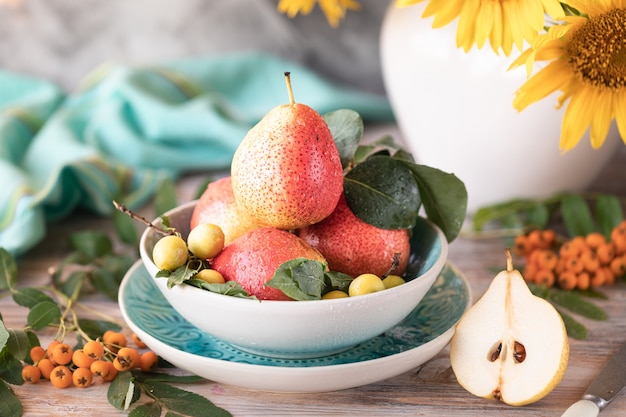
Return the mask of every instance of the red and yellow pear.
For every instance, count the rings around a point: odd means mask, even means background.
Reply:
[[[212,268],[222,274],[226,281],[234,281],[240,284],[248,293],[262,300],[281,300],[286,301],[292,300],[279,289],[265,285],[274,275],[279,266],[285,262],[298,258],[306,258],[324,263],[325,259],[320,253],[297,236],[284,230],[269,227],[255,229],[243,235],[224,248],[212,261]]]
[[[348,206],[345,197],[342,195],[333,213],[321,222],[299,230],[298,235],[305,241],[322,253],[326,259],[330,270],[344,273],[354,277],[367,273],[382,276],[386,274],[392,266],[395,254],[399,253],[399,264],[392,272],[396,275],[403,275],[407,267],[410,253],[410,245],[408,229],[384,229],[368,224],[357,217]]]
[[[340,156],[332,135],[323,117],[309,106],[294,101],[289,74],[285,73],[290,102],[272,109],[248,132],[234,154],[231,168],[232,186],[236,201],[260,224],[286,230],[301,228],[321,221],[333,211],[343,190],[343,175]]]
[[[235,239],[249,231],[261,226],[237,205],[232,189],[231,177],[227,176],[219,179],[210,183],[200,197],[193,211],[190,223],[190,230],[201,224],[214,224],[220,227],[224,235],[224,245],[227,245]]]

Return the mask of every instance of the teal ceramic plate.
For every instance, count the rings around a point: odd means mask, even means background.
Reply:
[[[240,350],[200,330],[181,317],[165,299],[140,261],[127,272],[120,288],[119,301],[123,316],[130,328],[158,355],[180,368],[214,381],[257,390],[281,392],[319,392],[339,390],[370,384],[401,374],[419,366],[433,357],[447,345],[453,334],[455,325],[472,303],[470,286],[458,269],[448,263],[424,298],[407,318],[383,334],[339,354],[311,359],[279,359],[255,355]],[[207,317],[206,320],[219,320],[219,317]]]

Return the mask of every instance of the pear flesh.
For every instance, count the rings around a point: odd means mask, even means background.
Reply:
[[[343,191],[343,171],[339,153],[330,130],[322,116],[309,106],[294,101],[287,72],[286,75],[291,102],[271,109],[246,135],[234,154],[231,167],[232,187],[237,203],[260,224],[281,229],[296,229],[319,222],[332,213]]]
[[[450,357],[452,368],[460,385],[473,394],[480,397],[499,400],[510,405],[519,406],[529,404],[542,398],[558,385],[566,370],[569,354],[569,342],[562,318],[553,306],[545,300],[532,294],[521,274],[513,268],[508,254],[507,268],[496,276],[483,296],[464,315],[457,326],[450,347]]]

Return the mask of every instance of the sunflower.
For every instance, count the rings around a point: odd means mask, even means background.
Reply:
[[[424,11],[423,17],[434,16],[433,27],[437,28],[445,26],[457,17],[459,18],[457,33],[457,46],[468,52],[475,43],[480,50],[488,39],[493,50],[497,53],[501,47],[505,55],[509,55],[514,44],[520,51],[525,47],[524,43],[533,41],[544,28],[545,13],[552,17],[564,15],[561,3],[557,0],[430,0]],[[425,0],[396,0],[396,5],[400,7],[408,6],[423,2]]]
[[[337,27],[339,23],[345,16],[346,10],[356,10],[360,9],[360,4],[355,0],[280,0],[278,4],[277,8],[280,13],[286,14],[291,18],[295,17],[299,12],[307,16],[312,10],[317,2],[325,15],[329,23],[333,27]]]
[[[596,149],[603,145],[613,120],[615,120],[622,139],[626,142],[626,0],[568,0],[568,4],[580,11],[581,16],[567,16],[562,18],[563,23],[553,26],[543,35],[513,63],[512,68],[525,65],[530,72],[535,61],[551,61],[524,84],[516,93],[513,106],[520,111],[529,105],[557,91],[561,92],[557,107],[561,107],[569,100],[562,122],[560,150],[567,151],[575,147],[588,128],[592,147]]]

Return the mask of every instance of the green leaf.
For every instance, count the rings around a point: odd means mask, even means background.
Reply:
[[[595,305],[587,301],[577,293],[573,291],[568,291],[552,290],[548,297],[549,300],[575,313],[591,319],[603,321],[607,319],[606,313],[601,309]]]
[[[117,300],[117,298],[120,282],[116,276],[108,270],[101,268],[96,268],[89,275],[90,281],[94,287],[101,293],[105,295],[109,298],[113,300]]]
[[[319,300],[325,289],[325,285],[324,274],[326,267],[323,263],[305,258],[296,258],[285,262],[278,267],[273,276],[265,285],[271,287],[279,289],[289,297],[295,300]]]
[[[139,399],[141,392],[140,388],[134,383],[134,379],[131,373],[127,371],[123,372],[120,372],[116,378],[110,383],[107,393],[107,398],[110,404],[116,408],[124,411],[127,401],[127,397],[128,395],[131,403]],[[129,397],[129,391],[131,395]]]
[[[119,210],[115,210],[112,216],[113,224],[120,241],[130,246],[135,247],[138,245],[139,241],[139,233],[138,233],[135,220],[125,213],[124,213]]]
[[[550,216],[550,213],[547,205],[541,202],[536,202],[532,205],[526,210],[527,217],[526,222],[526,227],[533,228],[541,229],[545,229],[548,224]]]
[[[130,417],[160,417],[162,410],[160,405],[156,402],[151,402],[153,403],[143,404],[138,406],[134,409],[127,415]]]
[[[171,288],[176,285],[179,285],[192,278],[198,271],[198,270],[190,268],[186,265],[183,265],[172,272],[168,271],[159,271],[156,276],[157,278],[160,277],[167,276],[168,280],[167,287]]]
[[[364,132],[364,125],[361,116],[356,111],[345,109],[341,109],[336,111],[324,114],[323,117],[327,124],[331,132],[340,155],[341,163],[343,168],[348,167],[353,160],[355,154]]]
[[[23,361],[27,359],[29,355],[30,349],[30,342],[29,338],[27,334],[24,330],[18,329],[8,329],[9,333],[9,338],[7,342],[6,347],[11,354],[16,358]]]
[[[6,345],[8,341],[10,335],[8,330],[5,326],[3,322],[3,321],[0,320],[0,351],[2,351]]]
[[[565,226],[570,236],[585,236],[595,231],[595,227],[591,212],[588,205],[583,198],[577,195],[566,195],[561,201],[561,212]]]
[[[85,281],[89,279],[89,272],[84,270],[81,270],[73,272],[63,281],[58,284],[61,291],[70,298],[75,296],[76,292],[81,289]]]
[[[13,292],[12,297],[15,302],[19,305],[28,308],[32,308],[38,303],[46,301],[54,303],[54,300],[49,296],[43,292],[35,288],[29,287],[24,287],[18,289]]]
[[[325,292],[328,292],[332,290],[340,290],[346,292],[348,291],[348,288],[353,279],[351,276],[346,274],[335,271],[329,271],[325,273],[325,279],[326,287]]]
[[[0,290],[6,289],[10,289],[14,288],[17,282],[17,265],[13,257],[4,248],[0,247]]]
[[[29,312],[27,318],[27,322],[35,331],[54,323],[58,323],[61,316],[60,310],[57,304],[50,302],[41,302],[34,306]]]
[[[438,169],[405,161],[404,163],[411,169],[419,187],[419,191],[425,211],[429,220],[440,227],[449,242],[452,242],[459,234],[465,219],[467,212],[467,191],[463,182],[461,181],[453,174],[446,173]]]
[[[195,279],[193,278],[185,281],[186,285],[187,284],[219,294],[238,297],[243,298],[249,298],[256,299],[256,296],[251,296],[245,291],[241,285],[234,281],[229,281],[220,284],[216,283],[209,283],[200,279]]]
[[[156,372],[152,372],[148,373],[137,371],[133,371],[133,375],[139,382],[151,381],[168,382],[185,384],[188,383],[196,383],[205,382],[206,379],[196,375],[180,375],[168,374]]]
[[[159,216],[177,206],[177,198],[175,182],[169,178],[164,178],[160,183],[155,196],[154,203],[154,209],[157,216]]]
[[[522,212],[526,212],[536,205],[536,202],[526,199],[514,199],[501,203],[479,208],[474,214],[472,219],[473,225],[473,229],[476,231],[481,231],[489,223],[503,219],[512,215],[518,215]]]
[[[584,325],[577,321],[569,315],[557,308],[558,313],[560,314],[563,320],[568,336],[569,336],[575,339],[583,340],[587,338],[587,330]]]
[[[10,386],[0,380],[0,416],[7,417],[19,417],[23,415],[23,407],[21,402],[17,396],[14,393]]]
[[[0,352],[0,378],[10,384],[15,385],[22,385],[24,381],[23,380],[21,373],[23,366],[22,362],[14,356],[9,352],[8,346],[4,346],[6,347]]]
[[[95,339],[102,336],[107,330],[112,330],[118,332],[122,330],[121,326],[116,323],[102,320],[83,319],[79,319],[78,323],[80,327],[90,338]]]
[[[154,381],[144,382],[144,389],[149,392],[155,398],[169,411],[192,417],[232,417],[232,415],[226,410],[217,406],[207,399],[194,393],[177,388],[161,382]]]
[[[417,184],[410,170],[402,162],[391,157],[379,156],[373,156],[356,166],[344,176],[344,192],[347,204],[355,215],[365,222],[383,229],[395,229],[410,228],[415,224],[421,204],[420,195]]]
[[[69,240],[70,246],[74,249],[92,258],[95,258],[112,253],[113,249],[112,243],[109,237],[102,232],[89,230],[90,231],[82,231],[71,234]]]
[[[595,207],[596,218],[599,230],[608,240],[613,228],[623,221],[624,217],[621,205],[620,200],[617,196],[602,194],[597,199]]]

